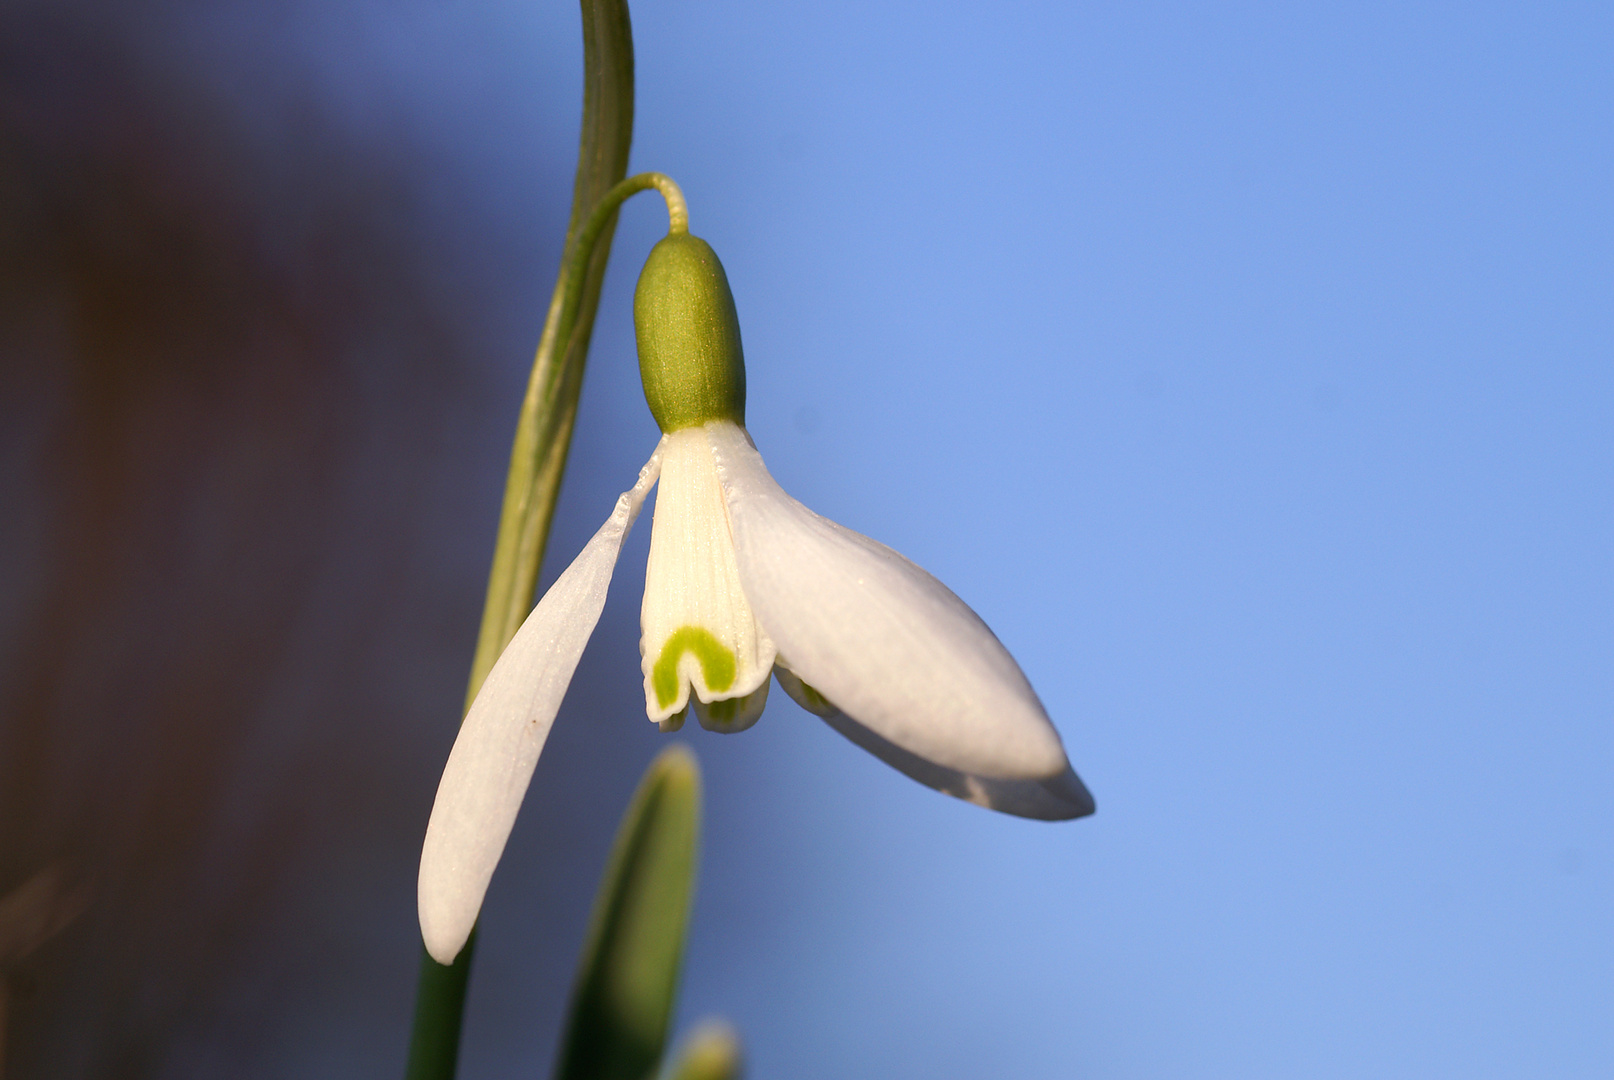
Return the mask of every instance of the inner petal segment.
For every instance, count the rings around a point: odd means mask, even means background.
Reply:
[[[681,712],[693,698],[702,705],[748,697],[768,680],[776,651],[770,637],[758,626],[741,586],[728,516],[706,430],[697,426],[666,435],[646,576],[646,589],[641,615],[641,651],[648,716],[659,723]],[[734,715],[735,724],[754,717],[747,707]]]

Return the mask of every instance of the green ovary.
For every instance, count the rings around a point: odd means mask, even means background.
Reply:
[[[715,693],[726,691],[733,685],[737,667],[735,654],[721,643],[710,631],[700,627],[684,626],[675,631],[666,641],[652,671],[652,684],[660,708],[667,708],[676,699],[679,687],[678,663],[685,652],[694,653],[700,665],[702,676],[708,690]]]

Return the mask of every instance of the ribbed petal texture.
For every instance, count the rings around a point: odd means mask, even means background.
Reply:
[[[705,725],[736,730],[754,721],[761,710],[761,697],[746,703],[755,709],[720,704],[750,696],[768,681],[776,653],[773,644],[759,628],[741,587],[726,509],[706,428],[684,428],[665,437],[661,477],[656,502],[641,618],[641,651],[648,716],[660,722],[683,711],[693,691],[698,701],[714,707],[697,711]]]

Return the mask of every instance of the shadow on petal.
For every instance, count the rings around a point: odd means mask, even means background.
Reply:
[[[1093,797],[1068,763],[1062,773],[1045,779],[997,779],[983,777],[933,763],[901,747],[848,716],[782,665],[775,665],[774,673],[782,688],[804,709],[818,716],[842,736],[904,774],[930,788],[983,807],[1024,818],[1053,821],[1074,819],[1094,814],[1096,807]]]

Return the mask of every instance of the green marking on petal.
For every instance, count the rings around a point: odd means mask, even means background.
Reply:
[[[700,627],[684,626],[675,631],[666,641],[652,671],[652,683],[659,707],[666,708],[676,699],[679,687],[678,663],[685,652],[691,652],[697,657],[707,689],[715,693],[726,691],[733,683],[738,669],[735,654],[721,643],[710,631]]]

